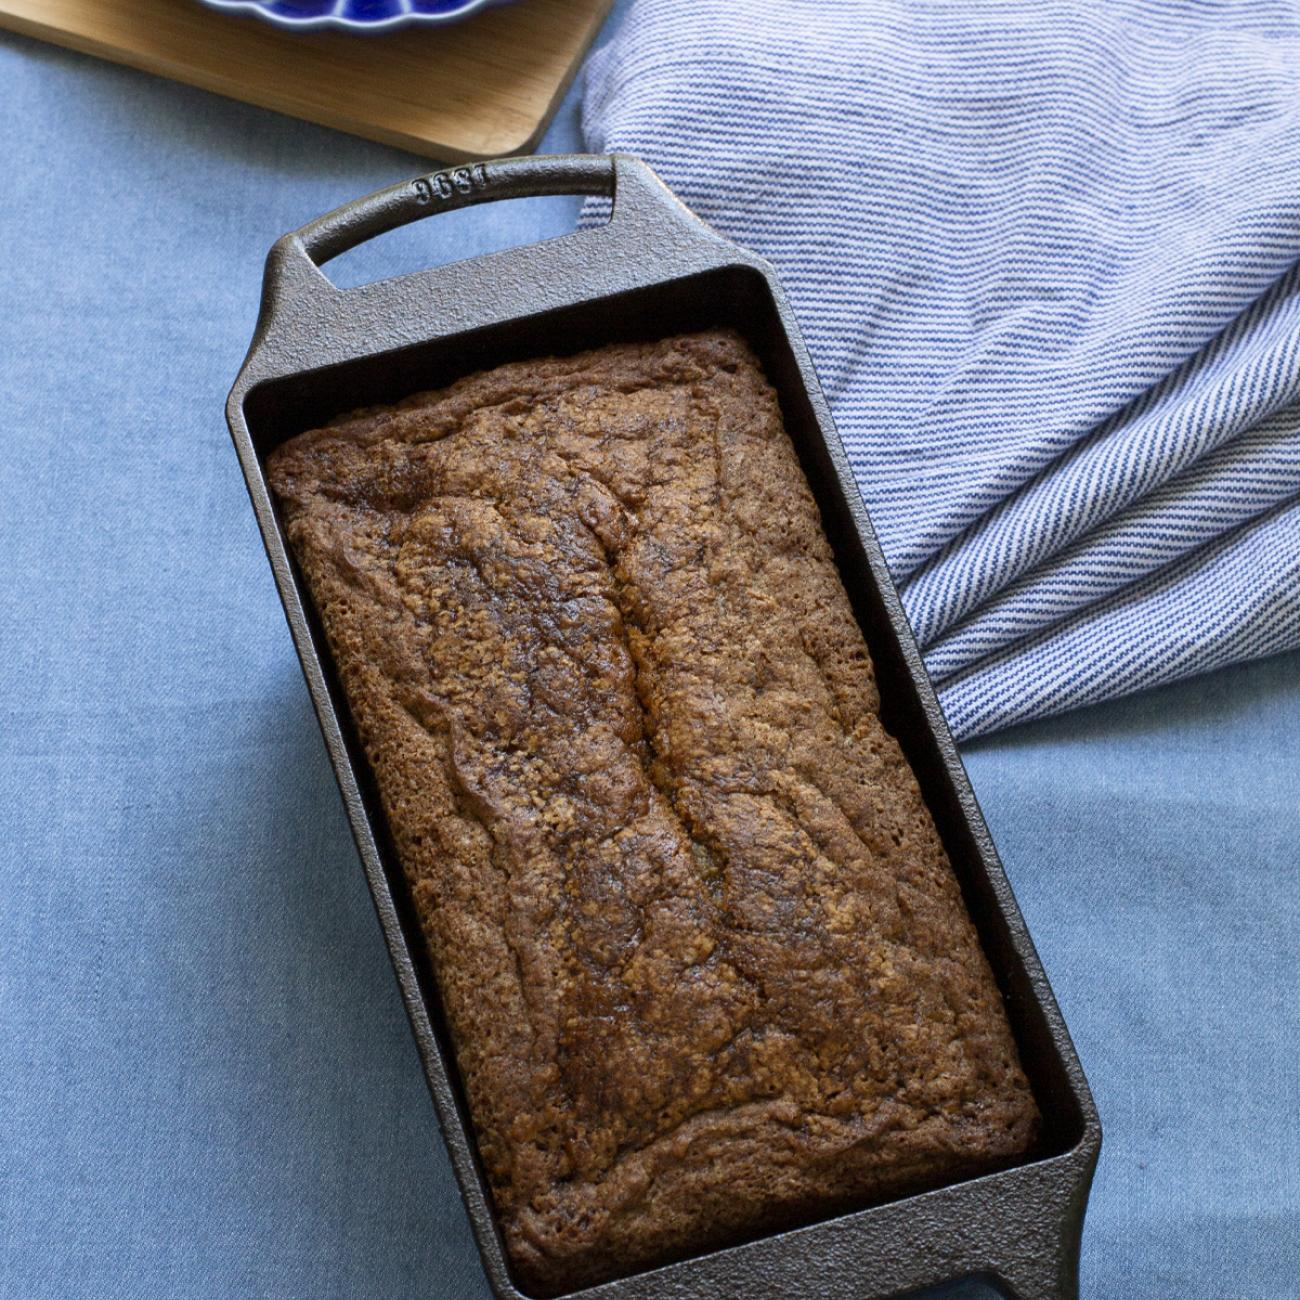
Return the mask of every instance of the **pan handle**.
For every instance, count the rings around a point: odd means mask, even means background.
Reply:
[[[573,154],[518,157],[469,164],[431,173],[371,194],[332,211],[294,232],[302,250],[316,266],[379,234],[438,213],[504,199],[568,194],[614,197],[616,172],[614,156]]]
[[[426,309],[412,310],[415,294],[437,303],[437,330],[460,331],[490,324],[519,311],[519,285],[527,284],[531,310],[560,304],[568,284],[591,281],[594,266],[609,289],[628,288],[726,260],[754,260],[690,213],[640,160],[628,154],[592,155],[573,154],[509,158],[475,163],[430,173],[360,198],[280,238],[268,254],[258,324],[242,375],[251,382],[274,372],[300,369],[307,350],[321,366],[373,351],[379,326],[390,347],[427,339],[431,323]],[[608,223],[549,240],[350,289],[338,289],[319,268],[324,262],[379,234],[438,213],[503,199],[577,193],[613,198]],[[489,262],[492,274],[478,273]]]

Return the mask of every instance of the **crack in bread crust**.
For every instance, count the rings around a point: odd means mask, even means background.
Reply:
[[[527,1285],[545,1291],[580,1285],[755,1232],[1007,1164],[1030,1148],[1039,1121],[995,985],[912,771],[880,721],[873,670],[772,392],[748,348],[731,332],[712,332],[499,368],[296,437],[271,456],[268,474],[324,625],[428,940],[483,1158],[512,1260]]]

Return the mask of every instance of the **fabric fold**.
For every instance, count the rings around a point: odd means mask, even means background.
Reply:
[[[990,658],[939,687],[939,698],[954,733],[970,738],[1019,722],[1144,689],[1240,661],[1300,647],[1300,549],[1294,544],[1300,525],[1300,498],[1186,556],[1172,566],[1045,630],[1026,644]],[[1154,614],[1169,631],[1154,644],[1146,632]],[[1034,676],[1027,677],[1019,660],[1028,655],[1036,665]],[[1104,659],[1094,652],[1099,642],[1112,648]],[[1225,590],[1236,594],[1232,601],[1223,600]]]
[[[1192,468],[1010,586],[933,643],[924,652],[927,667],[936,684],[1158,572],[1168,564],[1294,498],[1300,498],[1300,408],[1293,407],[1279,413],[1209,455]]]
[[[1271,290],[1195,356],[1021,488],[1006,497],[905,582],[901,592],[923,647],[1034,567],[1105,524],[1110,519],[1300,395],[1300,273],[1293,266]],[[1202,495],[1208,523],[1213,528],[1216,502]]]

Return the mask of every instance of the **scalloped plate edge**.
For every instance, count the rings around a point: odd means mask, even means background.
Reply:
[[[459,21],[475,13],[514,0],[466,0],[458,9],[436,13],[410,10],[374,21],[350,18],[336,12],[300,18],[274,13],[265,8],[261,0],[199,0],[203,5],[223,12],[249,14],[284,30],[305,31],[331,29],[362,33],[389,31],[408,25],[443,25]]]

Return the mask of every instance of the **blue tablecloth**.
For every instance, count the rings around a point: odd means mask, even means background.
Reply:
[[[345,199],[423,168],[411,157],[12,36],[0,40],[0,400],[0,646],[0,1294],[5,1300],[361,1296],[474,1300],[487,1292],[223,421],[223,403],[255,319],[263,254],[275,236]],[[1298,1143],[1300,656],[1290,655],[1009,733],[966,750],[972,776],[1096,1091],[1107,1135],[1084,1246],[1084,1294],[1092,1300],[1279,1300],[1300,1295]],[[575,204],[535,201],[444,217],[349,254],[331,273],[350,282],[565,229]],[[571,100],[547,143],[571,147],[577,128]]]

